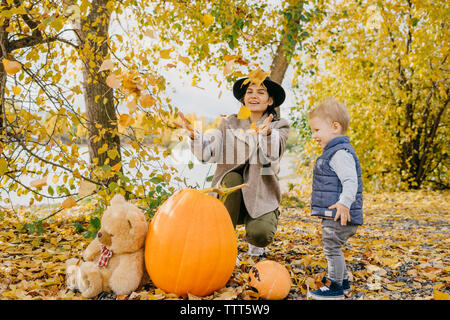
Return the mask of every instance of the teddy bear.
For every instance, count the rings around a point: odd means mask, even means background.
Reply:
[[[84,297],[89,298],[94,297],[103,292],[112,292],[118,295],[127,295],[136,290],[145,278],[144,253],[144,248],[148,225],[143,212],[136,206],[126,201],[122,195],[118,194],[111,199],[109,207],[104,211],[101,221],[101,227],[96,237],[86,248],[81,259],[72,258],[66,261],[67,287],[72,290],[79,290]]]

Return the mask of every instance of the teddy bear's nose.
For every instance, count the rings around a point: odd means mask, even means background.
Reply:
[[[98,238],[101,238],[102,237],[102,233],[100,232],[98,232]]]

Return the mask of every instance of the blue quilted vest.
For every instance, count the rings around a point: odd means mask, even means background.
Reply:
[[[336,213],[336,209],[329,210],[328,207],[338,202],[342,189],[342,185],[338,177],[331,167],[329,163],[332,157],[338,150],[345,149],[353,155],[356,166],[358,181],[358,187],[355,201],[351,204],[350,212],[351,220],[349,224],[359,225],[363,225],[363,218],[362,205],[363,207],[361,169],[359,161],[354,149],[350,144],[348,136],[341,136],[331,140],[324,149],[323,154],[317,159],[313,173],[313,182],[311,200],[311,215],[325,217],[334,218]]]

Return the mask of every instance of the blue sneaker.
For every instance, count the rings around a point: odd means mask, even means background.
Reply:
[[[343,279],[343,283],[342,284],[344,295],[348,296],[347,295],[349,294],[350,290],[351,286],[350,288],[350,283],[348,279]]]
[[[310,292],[310,296],[315,300],[339,300],[344,298],[343,286],[332,280],[328,278],[324,277],[321,281],[325,284],[323,286],[317,290]]]

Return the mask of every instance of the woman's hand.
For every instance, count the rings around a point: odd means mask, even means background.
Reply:
[[[191,138],[192,139],[194,139],[194,136],[195,132],[193,127],[190,121],[184,117],[183,113],[180,111],[178,114],[182,122],[183,123],[180,123],[173,121],[173,124],[178,127],[186,130],[186,131]]]
[[[270,114],[263,122],[260,126],[256,127],[256,132],[263,135],[270,135],[271,131],[270,123],[272,122],[273,118],[273,114]]]

